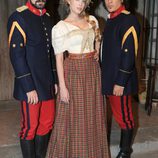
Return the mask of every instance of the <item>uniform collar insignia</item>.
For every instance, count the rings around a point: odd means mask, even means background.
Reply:
[[[121,5],[116,11],[109,14],[110,19],[112,19],[116,17],[120,14],[121,14],[124,9],[125,11],[125,6],[123,5]]]
[[[46,13],[46,9],[42,9],[42,12],[39,12],[41,11],[30,4],[32,3],[28,2],[27,1],[26,5],[30,11],[39,16],[41,16]]]

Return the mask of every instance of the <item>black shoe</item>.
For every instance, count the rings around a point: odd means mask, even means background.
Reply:
[[[34,140],[25,140],[21,139],[20,142],[22,152],[23,158],[35,158],[35,153],[34,144]]]
[[[133,135],[133,129],[122,129],[121,132],[120,148],[120,152],[118,154],[116,158],[130,158],[132,152],[132,148],[131,145],[132,147]]]
[[[42,136],[36,135],[35,138],[35,146],[36,154],[36,158],[45,158],[47,150],[49,140],[50,136],[50,133],[47,134]]]
[[[120,151],[116,158],[130,158],[131,153],[125,153],[122,151]]]

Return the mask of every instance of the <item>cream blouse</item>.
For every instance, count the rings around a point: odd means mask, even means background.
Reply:
[[[74,25],[69,23],[62,20],[61,19],[52,29],[52,43],[55,53],[55,54],[59,54],[65,52],[63,51],[67,51],[70,53],[80,54],[81,53],[86,53],[94,51],[94,50],[95,30],[94,31],[92,24],[89,23],[89,27],[86,29],[82,29]],[[95,29],[97,29],[99,28],[97,19],[93,16],[90,15],[89,17],[89,21],[93,21],[96,23],[96,27]]]

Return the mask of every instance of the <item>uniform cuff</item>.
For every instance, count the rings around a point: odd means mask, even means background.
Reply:
[[[23,89],[24,89],[25,93],[29,92],[36,89],[33,81],[31,75],[27,75],[29,76],[19,77],[15,78],[18,80],[19,80],[20,84],[21,84]]]
[[[119,86],[125,87],[125,86],[127,83],[130,76],[132,72],[127,71],[123,70],[120,69],[117,76],[115,83],[117,85],[121,85]]]

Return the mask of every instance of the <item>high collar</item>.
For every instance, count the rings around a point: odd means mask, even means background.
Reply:
[[[123,5],[121,5],[117,10],[109,14],[110,19],[112,19],[116,17],[124,10],[125,10],[125,6]]]
[[[41,16],[46,13],[46,9],[42,9],[40,13],[40,10],[31,5],[32,4],[28,1],[26,4],[26,5],[30,11],[39,16]]]

